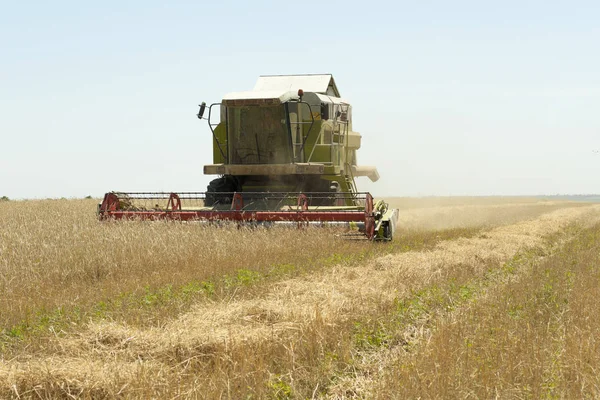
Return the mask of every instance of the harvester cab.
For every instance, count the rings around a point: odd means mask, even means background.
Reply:
[[[218,103],[200,105],[198,118],[207,120],[213,139],[213,163],[204,166],[204,174],[220,176],[209,183],[206,193],[108,193],[99,208],[100,217],[136,217],[214,220],[232,220],[240,222],[337,224],[357,226],[366,237],[373,240],[392,240],[398,213],[382,201],[375,202],[370,194],[358,192],[354,177],[365,176],[376,182],[380,177],[375,166],[358,166],[356,153],[361,144],[361,135],[352,128],[352,106],[341,97],[332,75],[286,75],[281,76],[260,76],[252,91],[229,93]],[[152,210],[134,205],[141,200],[167,202],[164,208],[159,205]],[[198,199],[202,199],[202,206],[193,208],[186,204]]]

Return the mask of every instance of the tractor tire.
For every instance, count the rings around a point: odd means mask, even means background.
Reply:
[[[204,206],[229,205],[233,200],[233,192],[238,191],[238,184],[236,179],[232,176],[223,176],[223,177],[212,180],[207,187],[206,198],[205,196]]]

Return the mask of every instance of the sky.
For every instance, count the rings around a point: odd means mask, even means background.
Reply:
[[[196,118],[199,102],[216,103],[228,92],[250,90],[260,74],[332,73],[342,96],[352,104],[354,129],[363,135],[358,164],[377,165],[381,178],[376,184],[359,177],[358,188],[378,196],[526,195],[600,193],[600,135],[600,1],[582,1],[336,1],[154,1],[29,1],[13,2],[0,0],[0,197],[21,198],[99,197],[109,191],[203,191],[214,176],[203,176],[202,165],[212,163],[211,133],[206,123]]]

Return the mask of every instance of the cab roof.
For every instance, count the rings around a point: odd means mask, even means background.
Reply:
[[[278,91],[282,92],[293,91],[297,92],[298,89],[302,89],[305,92],[312,92],[336,97],[340,97],[339,91],[336,85],[332,74],[306,74],[302,75],[264,75],[259,77],[254,87],[253,91]]]
[[[222,100],[228,105],[241,105],[249,102],[267,104],[279,104],[294,99],[298,98],[298,90],[301,89],[306,93],[314,93],[318,96],[323,96],[339,98],[339,92],[331,74],[307,74],[305,75],[265,75],[259,77],[252,91],[235,92],[226,94]],[[328,102],[332,102],[330,98]]]

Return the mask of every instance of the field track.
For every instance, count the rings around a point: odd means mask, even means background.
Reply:
[[[231,290],[228,296],[198,302],[157,326],[105,319],[96,319],[70,330],[47,335],[36,351],[18,350],[0,364],[0,396],[50,397],[71,395],[85,397],[178,397],[237,398],[251,394],[257,397],[373,397],[386,382],[386,369],[404,355],[408,346],[420,352],[419,343],[429,336],[434,312],[428,309],[408,322],[396,325],[391,336],[385,317],[406,299],[452,282],[483,282],[490,270],[497,269],[521,255],[531,263],[547,257],[573,238],[576,231],[600,222],[600,205],[547,204],[460,205],[408,209],[401,213],[400,225],[405,229],[440,230],[440,240],[433,247],[409,251],[397,251],[378,256],[338,263],[329,267]],[[443,239],[444,229],[473,227],[468,236]],[[447,317],[461,305],[459,300],[445,311],[437,311],[435,318]],[[482,284],[477,295],[482,298],[489,295],[491,289]]]

